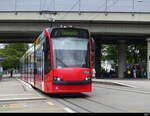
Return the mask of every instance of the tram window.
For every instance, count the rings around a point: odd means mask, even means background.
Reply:
[[[86,66],[89,67],[90,67],[90,43],[88,41],[88,50],[86,56]]]
[[[46,48],[44,51],[44,56],[45,54],[44,59],[44,67],[45,71],[44,71],[46,75],[50,70],[50,66],[51,68],[50,63],[50,48],[48,42],[49,44],[48,39],[49,38],[44,39],[46,40],[43,45],[47,47]]]

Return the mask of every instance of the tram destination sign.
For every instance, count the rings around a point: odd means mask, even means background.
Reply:
[[[76,28],[78,29],[74,28],[57,28],[53,30],[51,34],[51,37],[74,37],[85,38],[89,38],[89,34],[87,30],[85,29],[80,29]]]

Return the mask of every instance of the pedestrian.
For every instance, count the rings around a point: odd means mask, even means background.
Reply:
[[[112,74],[113,72],[110,68],[109,77],[110,78],[112,78]]]
[[[146,80],[147,76],[147,72],[145,68],[143,72],[143,76]]]
[[[136,70],[137,69],[133,68],[133,77],[136,78]]]
[[[95,76],[96,72],[94,67],[92,70],[92,77],[95,78],[97,78]]]
[[[10,72],[10,77],[13,77],[13,69],[11,69]]]
[[[131,78],[131,73],[130,69],[127,70],[128,78]]]

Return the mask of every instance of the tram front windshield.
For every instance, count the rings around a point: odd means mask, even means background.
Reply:
[[[89,68],[89,48],[88,39],[84,39],[72,37],[58,37],[60,38],[56,38],[52,39],[53,50],[54,60],[54,64],[56,68],[61,68],[76,67]]]

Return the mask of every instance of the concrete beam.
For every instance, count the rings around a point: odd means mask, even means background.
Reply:
[[[118,24],[112,23],[114,24],[108,23],[89,23],[79,22],[81,23],[74,22],[68,23],[70,22],[65,23],[67,22],[59,23],[61,22],[57,22],[52,24],[54,25],[52,26],[67,25],[65,26],[70,25],[77,27],[80,27],[89,29],[90,32],[94,35],[114,35],[123,35],[142,36],[142,37],[146,35],[146,36],[150,34],[150,23],[149,25],[139,24]],[[4,21],[6,22],[0,22],[0,39],[2,39],[7,38],[11,36],[11,38],[17,36],[15,37],[20,36],[20,38],[24,38],[24,36],[27,38],[33,38],[33,39],[41,32],[46,28],[51,26],[51,24],[47,22],[16,22],[18,21],[12,22],[8,22]],[[118,40],[118,38],[113,38],[113,40]],[[101,39],[100,37],[97,39]]]
[[[37,21],[41,20],[44,21],[53,19],[57,21],[63,21],[61,20],[68,21],[104,21],[113,22],[111,21],[119,22],[117,21],[126,22],[150,22],[150,14],[148,13],[134,13],[134,16],[133,13],[112,12],[108,12],[106,16],[106,12],[81,12],[83,13],[75,12],[54,12],[56,13],[48,11],[44,12],[44,10],[41,14],[41,12],[31,12],[19,11],[17,12],[0,12],[0,18],[1,22],[3,20],[39,20]]]
[[[0,12],[0,39],[6,39],[10,37],[11,33],[14,33],[13,37],[20,35],[23,35],[19,37],[23,39],[23,36],[30,35],[26,38],[34,38],[42,31],[46,28],[52,26],[50,25],[57,26],[64,25],[69,26],[71,25],[77,27],[87,28],[93,35],[97,34],[98,35],[135,35],[146,36],[150,34],[150,14],[135,13],[135,15],[134,16],[129,13],[108,13],[106,16],[105,13],[95,12],[84,12],[80,14],[77,12],[58,12],[55,14],[56,13],[46,12],[41,13],[39,12]],[[55,19],[55,22],[49,22],[52,18]]]
[[[93,24],[81,22],[79,23],[75,22],[61,23],[57,22],[52,24],[54,25],[52,26],[57,26],[64,25],[68,26],[70,25],[78,27],[86,28],[89,29],[90,32],[100,34],[119,34],[134,35],[132,34],[141,35],[149,35],[150,33],[150,23],[149,25],[141,24],[126,24],[122,23],[118,24],[100,23],[91,23]],[[26,31],[35,32],[40,32],[44,29],[51,26],[51,24],[47,22],[31,22],[33,23],[25,22],[1,22],[0,25],[0,32],[28,32]]]

